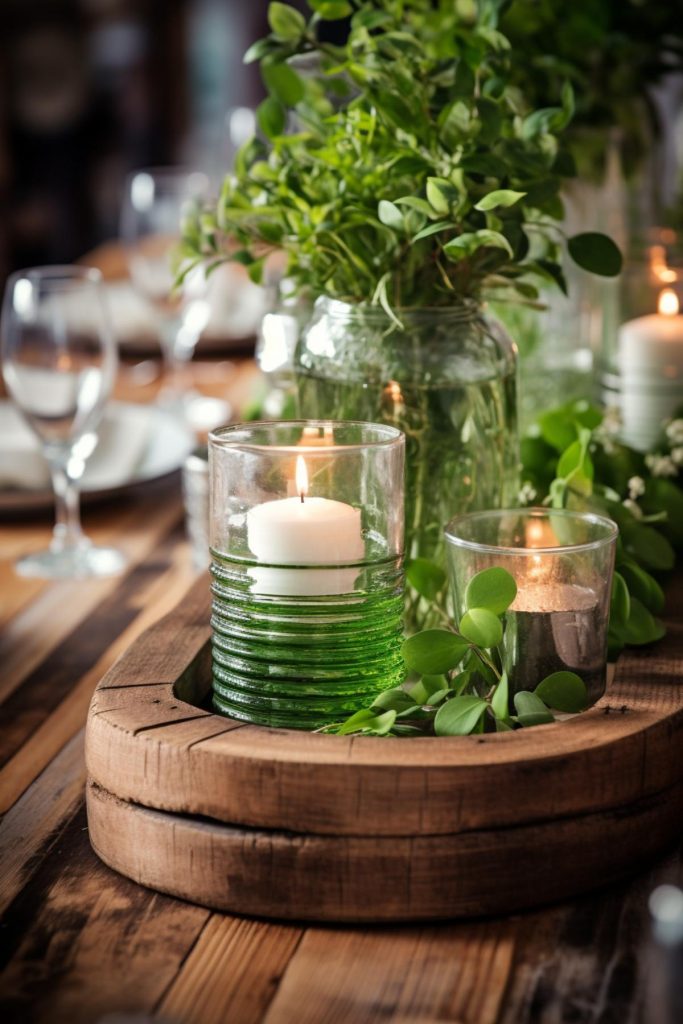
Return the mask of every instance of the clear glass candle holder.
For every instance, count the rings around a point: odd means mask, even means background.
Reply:
[[[314,729],[341,720],[367,704],[374,694],[403,681],[401,654],[403,595],[404,435],[393,427],[361,422],[291,421],[250,423],[220,429],[209,436],[210,533],[213,604],[213,701],[215,710],[238,719],[273,726]]]
[[[508,674],[511,699],[518,691],[531,690],[547,675],[564,669],[577,673],[586,684],[590,705],[604,694],[606,682],[607,633],[616,543],[618,528],[611,520],[597,515],[542,508],[526,508],[475,513],[455,518],[446,529],[451,584],[457,618],[464,614],[466,588],[473,575],[494,565],[504,568],[516,579],[517,595],[504,617],[505,635],[502,662]]]

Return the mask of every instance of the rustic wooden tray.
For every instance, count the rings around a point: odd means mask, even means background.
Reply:
[[[683,818],[683,627],[673,624],[667,637],[653,649],[624,655],[608,694],[596,707],[572,720],[513,733],[460,738],[400,740],[327,736],[247,725],[217,716],[203,708],[210,687],[209,596],[206,581],[200,580],[172,613],[141,636],[100,682],[90,707],[86,742],[88,819],[92,846],[107,865],[143,884],[210,907],[259,916],[328,921],[374,921],[446,918],[508,912],[571,896],[629,874],[681,834]]]

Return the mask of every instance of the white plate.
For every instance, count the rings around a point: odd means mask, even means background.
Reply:
[[[194,434],[173,413],[158,406],[111,402],[106,408],[100,428],[98,445],[87,462],[81,485],[83,500],[91,500],[114,496],[140,484],[158,479],[178,470],[196,445]],[[38,442],[11,402],[0,400],[0,513],[25,511],[53,507],[54,500],[45,463]]]

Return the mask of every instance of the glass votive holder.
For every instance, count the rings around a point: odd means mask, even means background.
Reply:
[[[542,508],[529,508],[478,512],[454,518],[446,528],[451,583],[457,619],[466,611],[465,596],[468,583],[476,573],[496,565],[507,570],[517,582],[517,595],[504,616],[505,636],[501,662],[508,675],[511,699],[518,691],[532,690],[550,673],[568,669],[581,677],[587,688],[589,706],[605,694],[607,637],[613,569],[618,528],[611,520],[594,514]]]
[[[375,694],[403,681],[401,653],[403,598],[404,434],[392,427],[362,422],[290,421],[248,423],[220,429],[209,435],[210,524],[212,591],[213,703],[215,710],[237,719],[273,726],[314,729],[341,720],[369,703]]]

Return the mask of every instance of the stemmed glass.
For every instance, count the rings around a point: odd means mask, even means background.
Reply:
[[[174,288],[177,253],[183,223],[209,196],[209,181],[205,174],[173,168],[150,168],[134,172],[128,177],[121,215],[121,235],[126,247],[131,282],[136,290],[155,311],[159,328],[160,342],[166,366],[166,385],[160,396],[162,403],[180,409],[190,422],[201,421],[205,413],[211,418],[210,426],[230,415],[227,403],[220,403],[220,410],[216,410],[217,400],[200,396],[186,386],[183,369],[193,355],[200,336],[209,321],[210,311],[206,278],[202,267],[197,267],[188,274],[180,287]]]
[[[101,274],[93,268],[74,266],[55,266],[24,269],[11,275],[6,285],[0,329],[2,336],[2,368],[7,389],[27,423],[42,443],[43,453],[49,465],[56,501],[56,523],[49,549],[22,558],[15,567],[21,575],[49,578],[77,578],[107,575],[120,571],[126,561],[118,550],[94,546],[82,533],[79,506],[79,483],[87,459],[97,444],[97,430],[116,372],[117,354],[104,301]]]

